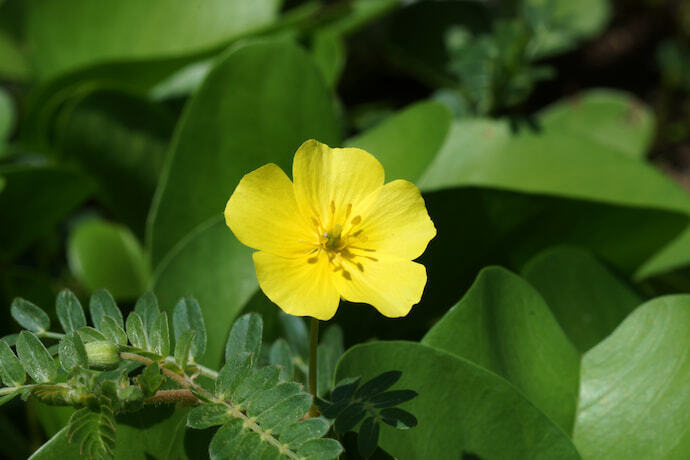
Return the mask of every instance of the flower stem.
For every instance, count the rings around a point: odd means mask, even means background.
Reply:
[[[319,320],[315,318],[311,318],[310,342],[309,357],[309,391],[313,398],[313,402],[309,412],[309,417],[315,417],[319,415],[319,412],[316,406],[317,390],[317,351],[319,331]]]

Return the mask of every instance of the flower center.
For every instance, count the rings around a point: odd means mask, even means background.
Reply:
[[[363,233],[361,226],[362,218],[359,214],[351,219],[352,209],[352,203],[346,206],[344,213],[338,214],[334,201],[330,204],[330,215],[322,221],[319,217],[312,217],[315,232],[318,239],[312,252],[313,256],[308,259],[308,263],[316,263],[320,252],[325,251],[334,272],[341,271],[344,277],[350,281],[352,275],[348,269],[354,267],[363,273],[364,267],[358,258],[364,257],[373,261],[378,260],[366,254],[375,252],[375,250],[358,246],[357,244],[366,242],[367,238]]]

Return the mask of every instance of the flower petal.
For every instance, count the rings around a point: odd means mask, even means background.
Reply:
[[[284,172],[275,164],[267,164],[243,177],[228,201],[225,210],[226,223],[238,239],[247,246],[263,251],[288,257],[302,256],[313,249],[308,240],[315,240],[315,233],[309,226],[298,209],[294,194],[293,184]]]
[[[385,177],[383,167],[374,156],[363,150],[355,148],[340,148],[332,149],[326,145],[314,140],[310,140],[303,143],[295,154],[293,165],[293,178],[295,186],[295,194],[299,207],[307,218],[313,217],[320,221],[326,229],[334,223],[341,223],[348,210],[348,205],[355,209],[360,209],[383,184]]]
[[[359,257],[354,259],[358,266],[351,264],[344,264],[345,270],[338,271],[334,281],[339,294],[348,301],[366,303],[375,307],[379,312],[388,317],[401,317],[407,315],[414,304],[420,301],[427,279],[426,270],[424,266],[415,262],[388,257],[373,260]]]
[[[286,313],[298,316],[311,316],[320,320],[327,320],[333,317],[337,309],[340,297],[332,281],[332,271],[327,257],[323,252],[316,256],[297,258],[286,258],[263,252],[257,252],[253,254],[254,263],[260,287],[270,300],[276,304]]]
[[[436,229],[427,212],[424,201],[418,188],[413,184],[404,180],[396,180],[383,186],[376,199],[369,209],[360,227],[361,233],[367,240],[356,242],[357,246],[376,251],[374,256],[385,254],[405,259],[415,259],[423,253],[429,242],[436,234]]]

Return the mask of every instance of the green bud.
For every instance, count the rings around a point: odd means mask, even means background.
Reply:
[[[100,370],[107,370],[116,368],[120,361],[119,351],[116,345],[107,341],[95,341],[84,344],[87,356],[89,368]]]

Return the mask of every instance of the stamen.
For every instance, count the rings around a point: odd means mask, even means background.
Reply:
[[[359,215],[352,219],[352,225],[354,226],[359,224],[362,220],[361,216]]]
[[[352,279],[351,275],[347,270],[343,269],[343,277],[348,280],[351,281]]]
[[[330,204],[330,209],[332,214],[335,214],[335,204],[333,200],[332,200]]]
[[[312,216],[311,219],[313,224],[318,228],[320,226],[320,222],[319,221],[316,217]]]
[[[311,258],[310,258],[306,261],[310,264],[314,264],[318,262],[318,257],[313,257]]]
[[[350,202],[347,206],[345,218],[346,221],[348,219],[351,213],[352,209],[352,205]]]

